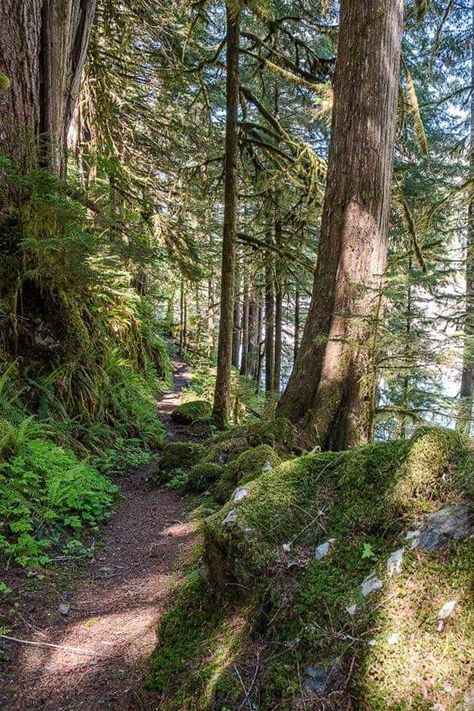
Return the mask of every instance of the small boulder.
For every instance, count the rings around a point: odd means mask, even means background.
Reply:
[[[419,544],[419,548],[424,551],[429,551],[438,549],[448,544],[452,541],[460,540],[468,537],[471,532],[471,524],[469,518],[469,510],[467,505],[458,505],[456,506],[448,506],[432,514],[428,515],[420,530]]]
[[[383,587],[383,583],[381,579],[377,577],[376,573],[372,572],[369,576],[367,576],[361,584],[361,592],[364,598],[366,597],[374,591],[379,590]]]
[[[304,670],[304,681],[303,683],[305,688],[318,693],[323,693],[339,671],[339,660],[335,659],[328,665],[307,666]]]
[[[314,556],[318,561],[324,558],[328,553],[331,547],[335,542],[336,539],[332,538],[321,544],[316,548]]]
[[[194,400],[194,401],[186,402],[180,405],[172,412],[171,417],[174,422],[185,425],[191,425],[196,422],[207,420],[212,416],[212,406],[207,400]]]
[[[401,548],[391,553],[387,560],[387,572],[389,576],[396,574],[402,573],[403,557],[405,550],[404,548]]]
[[[244,499],[248,494],[248,490],[244,487],[238,487],[234,492],[232,496],[232,500],[234,503],[238,503]]]
[[[231,526],[235,524],[237,520],[237,509],[233,508],[235,509],[230,510],[229,512],[223,521],[223,526],[226,527]]]

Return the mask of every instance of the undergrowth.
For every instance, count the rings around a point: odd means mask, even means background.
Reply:
[[[83,528],[93,528],[108,515],[116,488],[107,478],[141,467],[150,460],[153,450],[164,443],[164,430],[156,414],[156,393],[171,382],[171,369],[166,344],[154,318],[153,289],[145,297],[132,286],[147,254],[145,246],[141,254],[118,237],[113,220],[103,215],[100,227],[88,216],[85,208],[70,195],[75,191],[42,168],[24,174],[12,160],[0,157],[0,172],[8,198],[0,208],[0,247],[3,257],[0,267],[0,470],[1,504],[0,553],[25,566],[45,563],[52,549],[68,540],[75,542]]]

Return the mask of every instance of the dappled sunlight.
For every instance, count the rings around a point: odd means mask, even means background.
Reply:
[[[464,693],[474,672],[474,601],[472,595],[472,551],[468,541],[452,553],[453,562],[449,563],[433,555],[411,553],[407,559],[405,573],[387,581],[381,601],[374,606],[375,616],[371,621],[372,633],[372,644],[362,662],[360,696],[366,708],[420,708],[420,704],[429,703],[431,708],[451,708],[462,701]],[[443,620],[443,609],[449,609],[454,605],[452,612]]]

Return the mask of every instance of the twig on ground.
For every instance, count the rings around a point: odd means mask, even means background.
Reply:
[[[0,638],[19,643],[28,645],[44,647],[59,649],[61,650],[83,655],[94,656],[95,653],[89,650],[83,650],[85,649],[71,647],[44,642],[40,642],[29,640],[25,640],[6,635],[0,635]]]

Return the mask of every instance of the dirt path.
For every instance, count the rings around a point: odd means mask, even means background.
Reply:
[[[98,551],[93,561],[80,572],[80,578],[71,591],[63,590],[62,595],[40,604],[28,618],[23,617],[24,627],[15,630],[15,636],[37,642],[44,642],[84,650],[80,653],[55,648],[9,643],[14,660],[0,680],[7,684],[0,696],[0,707],[12,711],[25,710],[84,711],[151,708],[138,692],[146,670],[147,660],[156,643],[156,626],[179,577],[181,568],[195,537],[194,525],[186,517],[183,501],[175,493],[168,490],[153,490],[146,483],[147,468],[125,479],[121,487],[124,500],[104,529],[101,541],[103,548]],[[159,404],[160,414],[172,438],[180,438],[180,433],[170,419],[170,413],[179,402],[180,392],[190,377],[185,365],[177,363],[175,367],[174,390],[163,395]],[[59,604],[69,607],[66,615],[59,611]]]

